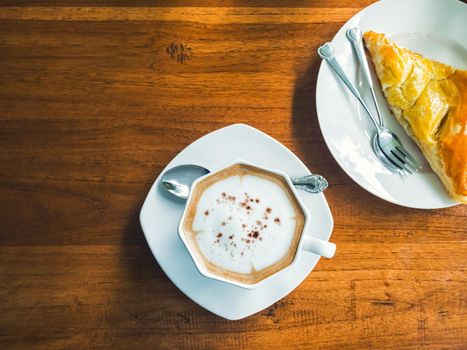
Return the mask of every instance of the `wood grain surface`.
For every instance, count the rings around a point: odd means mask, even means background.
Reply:
[[[38,0],[4,1],[0,12],[0,349],[467,349],[466,206],[427,211],[402,208],[376,198],[355,184],[336,164],[325,145],[317,123],[315,107],[315,82],[320,61],[315,53],[318,46],[332,37],[345,21],[372,1],[333,0],[285,1],[249,3],[245,1],[152,1]],[[297,154],[311,170],[323,174],[331,184],[326,193],[335,221],[333,240],[339,246],[334,260],[320,261],[315,270],[293,293],[267,309],[246,319],[232,322],[219,318],[198,306],[179,291],[164,274],[151,255],[138,222],[139,210],[153,181],[167,163],[188,144],[210,131],[237,122],[246,123],[273,136]]]

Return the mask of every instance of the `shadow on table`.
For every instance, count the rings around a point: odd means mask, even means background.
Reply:
[[[292,104],[292,128],[293,136],[304,162],[308,165],[314,166],[312,170],[319,172],[328,171],[324,174],[332,184],[336,173],[340,176],[345,175],[333,158],[325,143],[319,127],[316,109],[316,84],[318,72],[321,61],[316,58],[311,60],[306,70],[297,78],[294,89]]]
[[[155,259],[147,243],[139,221],[139,215],[144,198],[139,205],[135,207],[127,222],[122,239],[122,250],[120,260],[120,272],[123,277],[122,285],[117,289],[119,304],[118,312],[122,322],[136,322],[146,326],[160,328],[164,320],[170,319],[172,323],[184,323],[194,311],[198,316],[210,313],[189,300],[170,280],[165,274]]]

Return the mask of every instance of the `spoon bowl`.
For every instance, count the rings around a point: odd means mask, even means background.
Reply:
[[[401,169],[399,167],[392,163],[390,161],[385,155],[382,151],[378,143],[378,134],[377,135],[376,133],[372,139],[372,144],[371,144],[373,151],[377,157],[380,162],[389,170],[393,172],[399,172]]]
[[[177,166],[166,171],[162,176],[161,180],[162,184],[167,191],[175,196],[183,199],[187,199],[189,194],[190,188],[193,181],[200,177],[210,173],[210,171],[202,166],[189,164]]]

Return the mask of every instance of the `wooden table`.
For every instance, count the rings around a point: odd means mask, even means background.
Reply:
[[[202,6],[188,0],[134,1],[130,8],[124,0],[97,1],[93,0],[10,0],[0,11],[0,349],[429,349],[467,349],[466,225],[467,209],[464,205],[442,210],[413,210],[386,203],[361,189],[338,167],[325,145],[317,123],[315,107],[315,82],[320,61],[315,52],[320,44],[332,38],[343,23],[371,1],[333,0],[305,0],[297,7],[290,1],[259,1],[253,7],[245,1],[206,1]],[[182,294],[162,272],[148,249],[137,217],[146,194],[161,169],[185,146],[210,131],[237,122],[247,123],[277,138],[299,156],[309,168],[326,176],[332,186],[325,192],[335,219],[333,238],[339,248],[333,260],[321,260],[313,273],[291,294],[264,311],[241,321],[227,321],[207,312]]]

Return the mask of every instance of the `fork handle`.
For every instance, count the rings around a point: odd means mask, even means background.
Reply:
[[[330,42],[326,43],[318,49],[318,53],[321,58],[327,61],[330,66],[334,70],[344,83],[345,85],[350,91],[357,99],[365,110],[372,122],[377,131],[379,131],[381,127],[372,114],[367,105],[360,95],[358,91],[353,84],[349,79],[334,55],[333,45]]]
[[[358,27],[354,27],[347,30],[347,37],[352,44],[356,54],[365,80],[369,87],[371,94],[377,113],[379,121],[380,126],[383,126],[383,121],[379,107],[376,98],[372,79],[367,58],[365,54],[362,38],[362,30]]]

